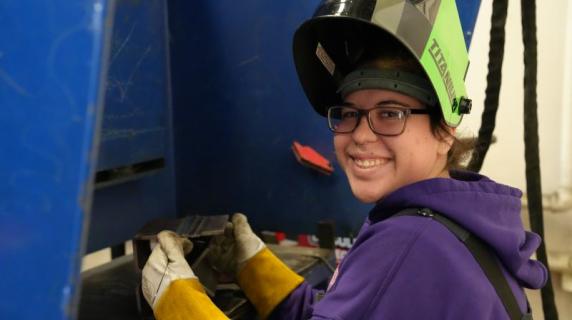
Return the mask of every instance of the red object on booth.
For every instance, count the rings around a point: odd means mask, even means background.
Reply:
[[[292,147],[295,156],[298,162],[303,165],[309,167],[318,171],[324,174],[329,175],[333,173],[334,169],[329,160],[320,154],[311,147],[303,145],[294,140]]]

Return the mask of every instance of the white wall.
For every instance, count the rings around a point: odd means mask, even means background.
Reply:
[[[561,121],[564,73],[563,69],[565,41],[564,36],[566,25],[567,0],[556,0],[537,6],[538,50],[538,103],[542,182],[543,192],[548,193],[555,191],[560,185]],[[515,186],[525,191],[526,187],[525,174],[523,125],[523,72],[524,72],[520,1],[509,1],[509,9],[506,27],[506,38],[499,111],[497,117],[497,125],[494,133],[498,140],[489,150],[482,169],[483,173],[500,182]],[[459,132],[478,134],[485,96],[489,44],[490,22],[492,11],[492,1],[483,0],[470,50],[471,65],[466,80],[470,97],[473,99],[473,112],[464,119]]]
[[[538,99],[540,154],[543,194],[551,194],[561,190],[565,187],[572,188],[572,94],[572,1],[562,0],[537,1],[538,73]],[[526,192],[523,126],[523,75],[524,69],[520,1],[509,1],[502,85],[495,134],[498,140],[489,150],[481,172],[499,182],[515,186]],[[470,50],[471,66],[466,79],[470,96],[473,100],[473,113],[465,118],[459,129],[461,133],[477,135],[481,120],[485,96],[489,43],[490,21],[492,10],[492,1],[483,0]],[[545,240],[552,265],[572,265],[572,208],[562,212],[545,211]],[[562,273],[553,273],[553,282],[560,319],[572,319],[572,293],[562,289],[572,287],[572,273],[568,272]],[[543,319],[539,291],[528,292],[533,309],[535,319]],[[523,220],[528,221],[528,214],[523,210]]]

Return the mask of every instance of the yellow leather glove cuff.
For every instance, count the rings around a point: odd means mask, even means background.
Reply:
[[[282,302],[286,297],[305,280],[289,268],[271,252],[268,248],[265,248],[247,261],[245,266],[238,272],[238,283],[252,304],[254,305],[262,319],[266,319],[278,304]]]
[[[205,292],[203,287],[197,279],[182,279],[173,281],[162,295],[154,308],[154,313],[157,320],[202,320],[206,319],[213,320],[228,320],[228,318],[211,300]]]

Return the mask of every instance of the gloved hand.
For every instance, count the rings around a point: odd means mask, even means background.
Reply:
[[[151,307],[154,308],[159,299],[165,290],[174,280],[181,279],[198,279],[183,256],[192,250],[192,242],[186,238],[182,237],[171,231],[163,231],[158,234],[158,241],[142,271],[142,290],[145,298]]]
[[[213,241],[213,245],[210,249],[208,259],[212,267],[218,271],[235,275],[242,269],[248,260],[249,260],[266,247],[264,243],[259,237],[255,235],[251,228],[245,215],[236,212],[231,219],[232,223],[228,223],[223,236],[216,237]]]
[[[209,261],[214,268],[220,271],[233,273],[237,278],[237,282],[248,298],[257,310],[261,319],[266,319],[280,302],[284,300],[304,279],[291,270],[270,251],[259,237],[254,234],[246,218],[243,214],[238,213],[232,216],[232,221],[225,230],[225,235],[214,239],[214,245],[210,248]]]
[[[201,320],[205,319],[214,320],[229,320],[226,316],[212,301],[207,295],[203,287],[185,259],[184,255],[192,250],[192,243],[186,238],[182,237],[171,231],[163,231],[158,234],[158,242],[142,271],[142,290],[145,298],[152,308],[156,319],[161,320],[170,319]]]

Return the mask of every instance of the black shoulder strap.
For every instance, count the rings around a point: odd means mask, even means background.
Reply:
[[[480,266],[501,300],[511,320],[532,320],[532,317],[529,306],[527,313],[523,315],[519,307],[516,299],[498,263],[495,255],[491,249],[480,239],[450,219],[427,208],[418,209],[413,208],[402,211],[393,216],[420,216],[432,218],[443,225],[457,237],[466,246]]]

